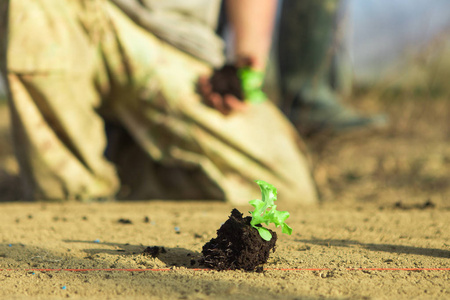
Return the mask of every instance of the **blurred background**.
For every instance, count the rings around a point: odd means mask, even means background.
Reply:
[[[352,31],[348,33],[351,41],[350,48],[354,69],[355,79],[361,83],[368,83],[380,80],[405,67],[410,68],[426,57],[431,58],[436,55],[441,56],[438,58],[443,60],[449,50],[450,32],[450,2],[445,0],[394,0],[390,1],[362,0],[349,0]],[[412,75],[399,72],[398,76],[402,75]]]
[[[413,83],[417,85],[421,78],[416,72],[418,67],[428,66],[440,69],[449,68],[450,53],[450,2],[445,0],[346,0],[349,11],[348,17],[351,25],[344,34],[348,44],[349,56],[352,62],[355,84],[373,84],[387,79],[394,80],[393,84],[404,84],[406,80],[417,80]],[[0,80],[0,95],[5,95],[4,81]],[[439,60],[439,66],[431,65]],[[404,73],[406,67],[409,72]],[[432,71],[444,71],[432,69]]]
[[[324,201],[344,201],[387,203],[431,203],[450,207],[450,24],[450,0],[346,0],[348,7],[348,20],[350,25],[344,33],[348,58],[351,62],[354,85],[345,102],[363,112],[383,112],[388,115],[390,122],[387,129],[376,133],[313,140],[307,142],[313,159],[314,173]],[[11,201],[16,197],[13,190],[16,182],[18,169],[13,157],[8,126],[9,119],[5,103],[4,80],[0,84],[0,132],[0,196]]]

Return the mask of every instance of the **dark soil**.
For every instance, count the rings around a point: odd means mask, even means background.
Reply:
[[[231,65],[224,65],[221,69],[215,70],[213,74],[210,79],[210,82],[214,91],[222,96],[230,94],[241,100],[243,99],[243,94],[240,80],[237,74],[238,72],[238,67]]]
[[[133,223],[130,219],[126,219],[122,218],[118,220],[118,223],[125,224],[133,224]]]
[[[159,254],[167,252],[165,248],[163,247],[154,246],[152,247],[148,247],[143,251],[143,255],[148,255],[154,257],[152,258],[156,258]]]
[[[210,268],[218,270],[233,270],[240,269],[248,271],[262,271],[262,265],[266,263],[270,255],[270,251],[274,252],[277,239],[276,233],[270,230],[272,237],[271,241],[266,241],[261,238],[258,231],[250,225],[251,217],[247,217],[243,218],[241,213],[237,209],[233,209],[229,218],[217,231],[217,237],[212,239],[204,245],[202,251],[203,257],[200,263]]]

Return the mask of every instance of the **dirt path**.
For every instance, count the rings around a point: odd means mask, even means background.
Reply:
[[[352,207],[329,204],[319,207],[303,209],[290,207],[292,216],[288,223],[295,229],[292,236],[280,236],[277,251],[273,253],[264,273],[248,273],[237,271],[216,272],[190,269],[199,267],[197,261],[202,245],[215,235],[215,231],[230,213],[232,206],[220,203],[135,202],[131,203],[68,204],[20,203],[0,203],[0,226],[1,230],[0,269],[15,269],[0,271],[0,298],[22,297],[61,298],[102,298],[229,299],[314,299],[324,297],[362,299],[396,299],[429,298],[442,299],[450,297],[450,271],[403,271],[348,270],[348,268],[450,268],[450,210],[441,208],[409,209],[376,206]],[[26,270],[31,269],[104,269],[141,269],[170,268],[170,271],[87,271],[83,272]],[[155,258],[141,254],[147,246],[162,246],[168,251]],[[329,269],[316,271],[305,270],[297,271],[273,270],[277,268],[310,268]],[[129,219],[133,224],[120,223],[119,219]],[[239,207],[243,212],[249,208]]]

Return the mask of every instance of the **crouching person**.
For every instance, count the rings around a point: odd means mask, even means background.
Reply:
[[[223,67],[222,42],[213,32],[219,3],[208,0],[183,1],[131,0],[11,0],[0,3],[0,68],[6,76],[15,150],[19,165],[24,200],[75,200],[85,201],[114,198],[133,199],[220,199],[239,204],[259,197],[260,193],[254,179],[266,180],[276,186],[283,200],[303,204],[316,203],[317,194],[299,136],[288,121],[260,90],[271,37],[276,1],[242,0],[227,0],[227,5],[236,39],[234,43],[236,58],[231,67]],[[231,87],[236,80],[239,84],[236,92],[222,86]]]

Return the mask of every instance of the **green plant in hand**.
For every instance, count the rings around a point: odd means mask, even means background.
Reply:
[[[239,69],[238,72],[238,76],[241,82],[241,85],[245,100],[251,103],[259,103],[264,102],[267,98],[263,91],[261,90],[264,80],[264,73],[262,72],[256,71],[247,66]]]
[[[249,202],[254,208],[254,212],[248,211],[252,215],[251,226],[258,230],[259,233],[262,238],[267,241],[271,241],[272,235],[268,229],[256,225],[265,223],[264,224],[268,225],[273,222],[277,227],[282,226],[282,233],[286,234],[291,235],[293,229],[287,225],[284,221],[291,215],[286,211],[277,211],[276,208],[277,207],[274,202],[277,200],[277,192],[276,188],[272,185],[266,182],[261,180],[257,180],[256,182],[259,186],[262,194],[262,199],[256,199]]]

